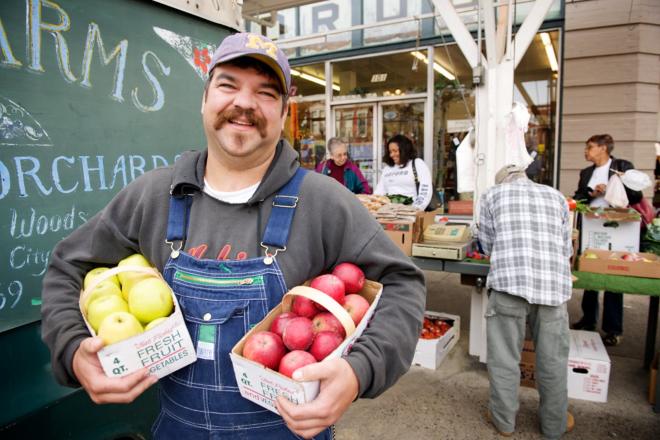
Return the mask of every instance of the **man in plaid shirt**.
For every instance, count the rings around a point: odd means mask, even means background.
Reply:
[[[570,263],[572,249],[568,207],[564,196],[552,187],[535,183],[528,179],[523,168],[508,164],[496,174],[496,184],[481,197],[478,236],[484,252],[490,256],[490,269],[487,281],[489,296],[486,314],[487,322],[487,358],[490,383],[490,395],[488,417],[500,434],[510,437],[515,429],[515,417],[518,409],[519,365],[522,347],[528,321],[536,351],[536,382],[540,397],[539,415],[542,435],[549,439],[556,439],[574,427],[574,418],[567,411],[567,367],[569,347],[569,327],[566,303],[571,296],[572,286]]]

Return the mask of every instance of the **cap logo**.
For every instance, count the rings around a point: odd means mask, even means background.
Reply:
[[[248,48],[264,50],[268,56],[272,58],[277,61],[277,46],[273,43],[268,41],[264,41],[259,35],[251,34],[248,37],[248,41],[245,46]]]

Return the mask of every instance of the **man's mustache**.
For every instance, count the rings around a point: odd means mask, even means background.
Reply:
[[[234,108],[225,110],[217,115],[214,124],[214,129],[218,130],[228,121],[242,119],[242,122],[247,122],[253,125],[258,131],[262,137],[265,136],[266,121],[261,117],[252,109],[243,109],[239,107],[234,107]]]

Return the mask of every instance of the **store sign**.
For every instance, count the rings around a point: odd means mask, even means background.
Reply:
[[[473,125],[471,119],[460,119],[456,120],[447,120],[447,132],[450,133],[464,132],[469,130]]]
[[[385,82],[387,78],[387,73],[383,73],[379,74],[373,74],[371,80],[372,83],[383,82]]]
[[[418,15],[431,12],[429,0],[364,0],[362,5],[351,0],[334,0],[300,6],[296,15],[296,7],[277,12],[277,25],[266,28],[266,35],[273,39],[284,39],[293,37],[292,32],[295,28],[295,17],[298,16],[299,36],[303,36],[349,28],[354,25],[377,23]],[[416,21],[412,20],[394,25],[372,28],[364,30],[362,45],[382,44],[416,37],[419,25]],[[302,56],[320,52],[333,51],[354,48],[351,30],[344,33],[328,35],[325,42],[308,41],[299,43]],[[262,25],[251,21],[245,21],[245,29],[250,32],[263,33]],[[467,0],[455,0],[454,3],[463,5]]]

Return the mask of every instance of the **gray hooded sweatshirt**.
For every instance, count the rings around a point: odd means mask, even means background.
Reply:
[[[43,281],[42,304],[42,338],[51,350],[53,372],[60,384],[80,386],[72,370],[72,357],[82,340],[90,336],[77,305],[84,274],[95,266],[113,266],[130,254],[141,253],[162,272],[171,252],[170,244],[165,243],[170,192],[194,194],[184,250],[200,258],[221,259],[255,258],[265,255],[260,245],[276,192],[292,177],[299,166],[296,152],[284,141],[279,142],[275,157],[253,197],[245,204],[228,204],[213,198],[203,192],[207,152],[186,152],[171,166],[153,170],[139,177],[117,194],[105,208],[63,240],[53,250],[50,264]],[[340,262],[352,262],[363,268],[368,279],[379,281],[384,285],[382,296],[369,326],[346,357],[359,379],[359,397],[375,397],[392,385],[407,371],[411,363],[422,322],[426,294],[423,274],[394,244],[354,195],[332,178],[311,172],[304,177],[286,251],[276,257],[289,289],[330,270]]]

